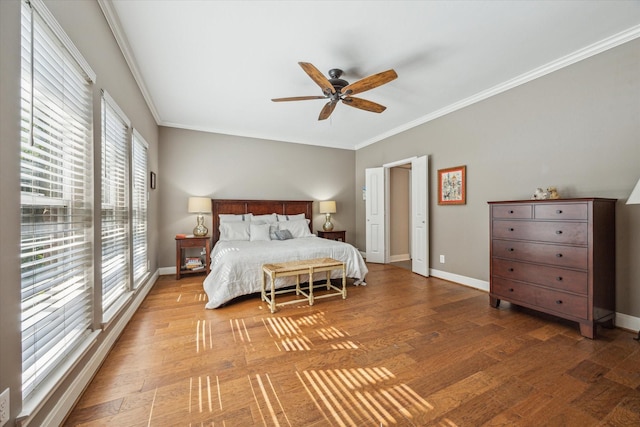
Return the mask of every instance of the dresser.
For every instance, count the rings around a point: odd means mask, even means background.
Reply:
[[[534,200],[490,202],[490,305],[497,308],[501,300],[574,321],[579,322],[581,335],[595,339],[596,323],[602,323],[612,327],[615,311],[615,199],[582,198],[578,199]]]

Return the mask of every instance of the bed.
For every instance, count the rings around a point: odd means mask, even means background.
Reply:
[[[217,308],[240,296],[259,293],[261,289],[262,264],[326,257],[330,257],[345,263],[347,277],[352,278],[355,285],[366,284],[364,280],[368,270],[364,261],[358,250],[350,244],[316,237],[312,232],[312,201],[252,200],[240,200],[212,199],[212,212],[213,226],[212,234],[211,271],[204,281],[203,285],[208,297],[206,308]],[[295,277],[283,277],[276,280],[276,289],[295,284]],[[341,278],[341,271],[333,271],[331,278]],[[301,277],[305,282],[309,277]]]

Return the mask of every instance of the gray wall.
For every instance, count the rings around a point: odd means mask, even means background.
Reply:
[[[640,317],[640,205],[624,205],[640,174],[640,40],[635,40],[493,97],[359,150],[356,154],[356,189],[364,186],[364,169],[416,155],[430,155],[430,264],[433,269],[485,281],[489,280],[489,218],[487,201],[528,199],[536,187],[557,186],[562,197],[605,197],[618,199],[616,219],[617,233],[617,312]],[[437,169],[467,165],[467,204],[463,206],[437,206]],[[365,205],[356,191],[356,244],[365,247]],[[446,255],[446,264],[439,264],[439,254]]]
[[[20,99],[20,0],[1,0],[0,5],[0,96],[0,195],[2,202],[0,206],[0,331],[0,391],[11,387],[11,415],[13,419],[21,409],[21,338],[19,321],[20,317],[20,195],[19,174],[20,132],[19,113]],[[115,41],[99,6],[95,1],[52,1],[45,3],[97,75],[95,94],[99,106],[99,88],[105,88],[122,109],[149,144],[150,169],[155,170],[158,164],[158,128],[137,86]],[[149,253],[152,273],[157,270],[158,194],[152,192],[149,203],[149,232],[150,236]],[[63,385],[45,404],[32,425],[41,425],[41,419],[61,397],[69,382],[93,355],[94,351],[115,328],[111,328],[101,334],[96,343]],[[95,136],[95,150],[100,150],[99,139],[99,111],[96,107],[94,116]],[[100,188],[99,164],[96,165],[95,188]]]
[[[158,188],[160,192],[159,267],[175,267],[175,233],[191,233],[196,223],[195,215],[187,213],[187,200],[189,196],[200,196],[227,199],[275,199],[320,201],[325,200],[336,200],[337,212],[331,216],[335,230],[346,230],[347,241],[355,243],[354,177],[355,151],[217,134],[164,127],[160,127],[160,146]],[[318,203],[314,203],[313,230],[320,230],[324,221],[324,215],[318,212]],[[207,227],[211,227],[211,216],[205,219]]]

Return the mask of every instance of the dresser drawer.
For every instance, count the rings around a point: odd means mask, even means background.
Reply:
[[[579,296],[550,290],[546,289],[538,288],[536,294],[536,304],[540,307],[550,312],[559,314],[572,316],[584,319],[588,318],[588,300],[586,296]]]
[[[588,269],[588,248],[583,246],[567,246],[527,242],[511,240],[499,240],[497,239],[492,241],[492,256],[551,265],[561,267],[584,269]]]
[[[530,304],[535,304],[536,294],[537,287],[518,282],[514,282],[507,279],[492,276],[490,284],[490,293],[499,298],[502,298],[508,301],[519,302]]]
[[[553,288],[559,290],[572,292],[586,295],[588,290],[588,275],[586,271],[578,271],[546,266],[542,266],[514,261],[494,258],[492,261],[492,275],[510,279],[529,282]]]
[[[581,204],[577,203],[571,204],[564,204],[555,203],[551,204],[539,204],[534,206],[534,217],[537,219],[570,220],[588,220],[588,205],[585,203]]]
[[[512,239],[541,241],[553,243],[561,243],[583,245],[588,244],[588,228],[586,223],[531,221],[520,221],[494,220],[492,226],[492,237],[502,239]]]
[[[533,205],[519,205],[496,205],[492,206],[492,217],[495,218],[507,219],[511,218],[516,219],[529,219],[533,217]]]

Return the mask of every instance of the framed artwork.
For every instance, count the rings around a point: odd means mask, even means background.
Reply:
[[[458,166],[450,168],[438,170],[438,205],[455,205],[466,204],[466,166]]]
[[[150,173],[150,188],[152,189],[156,189],[156,173],[152,171]]]

